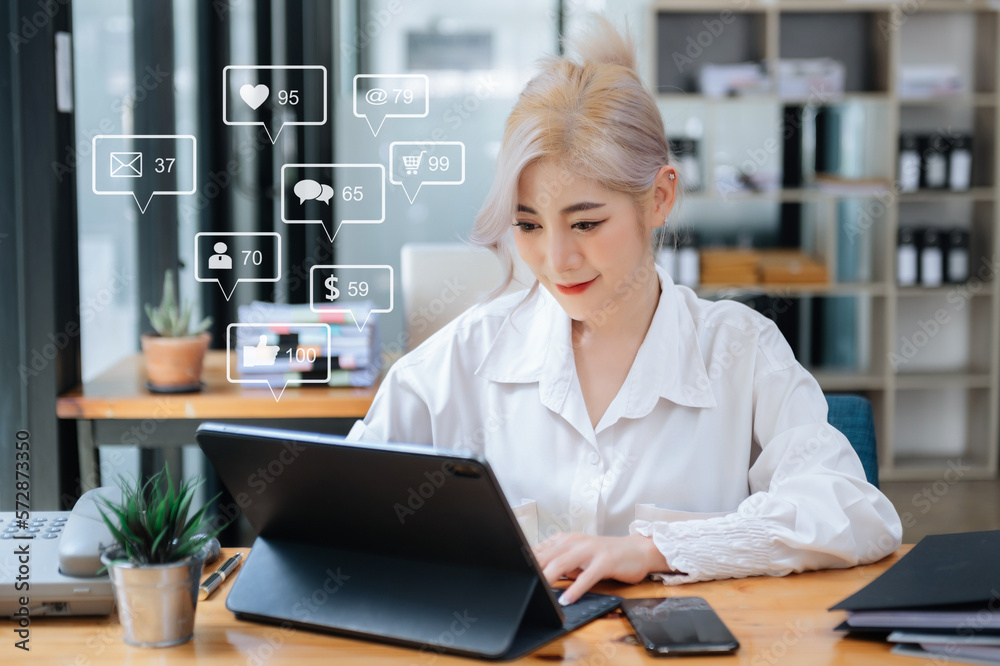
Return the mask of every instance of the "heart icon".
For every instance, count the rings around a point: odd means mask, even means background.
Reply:
[[[245,84],[240,89],[240,95],[244,102],[248,104],[252,109],[256,110],[265,102],[269,95],[269,87],[261,83],[256,86]]]

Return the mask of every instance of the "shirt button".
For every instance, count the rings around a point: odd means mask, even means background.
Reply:
[[[591,465],[597,465],[600,461],[600,455],[596,452],[591,452],[588,457],[588,460]]]

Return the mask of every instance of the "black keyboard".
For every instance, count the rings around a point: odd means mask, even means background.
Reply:
[[[583,625],[616,609],[622,601],[621,597],[588,592],[573,604],[562,607],[565,619],[564,628],[571,631]],[[557,600],[564,590],[557,588],[552,588]]]

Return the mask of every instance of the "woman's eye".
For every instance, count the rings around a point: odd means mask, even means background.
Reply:
[[[514,223],[514,226],[519,228],[523,232],[530,232],[535,230],[539,228],[539,225],[530,222],[518,221]]]
[[[590,231],[594,229],[604,222],[603,220],[601,221],[583,221],[575,223],[573,227],[581,231]]]

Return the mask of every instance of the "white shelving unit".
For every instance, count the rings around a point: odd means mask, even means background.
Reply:
[[[710,0],[660,0],[652,4],[645,51],[646,67],[670,136],[698,137],[704,189],[685,194],[684,206],[692,228],[760,225],[783,204],[801,204],[804,223],[812,226],[809,249],[825,258],[833,280],[826,286],[752,288],[775,297],[850,297],[862,313],[868,363],[851,371],[813,370],[824,391],[865,393],[875,408],[881,479],[941,479],[951,463],[969,467],[962,479],[996,478],[998,465],[1000,406],[1000,291],[994,286],[1000,257],[1000,181],[997,177],[1000,138],[1000,14],[994,2],[929,0],[921,3],[808,0],[749,0],[739,3]],[[780,180],[782,107],[807,103],[817,106],[850,106],[863,116],[864,174],[868,189],[779,188],[756,192],[720,191],[716,175],[752,159],[758,170]],[[696,92],[692,75],[702,63],[775,62],[781,57],[836,57],[847,65],[847,93],[814,96],[809,100],[783,99],[772,93],[712,99]],[[970,283],[933,288],[899,287],[895,279],[896,236],[900,226],[923,223],[930,218],[944,226],[966,226],[971,234]],[[928,133],[953,130],[973,134],[973,180],[971,190],[900,193],[895,185],[900,131]],[[897,84],[901,65],[923,65],[939,61],[951,62],[966,74],[966,90],[955,96],[919,100],[900,97]],[[857,202],[870,213],[860,228],[869,247],[864,282],[837,282],[835,269],[839,253],[856,249],[838,247],[838,204],[844,201]],[[935,329],[931,323],[937,315],[947,319]],[[918,350],[912,356],[902,353],[907,345]],[[719,289],[702,289],[704,295],[719,294]],[[768,139],[778,137],[777,153]],[[872,180],[884,185],[873,192]]]

